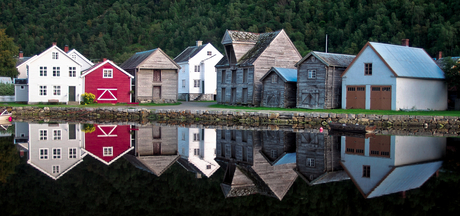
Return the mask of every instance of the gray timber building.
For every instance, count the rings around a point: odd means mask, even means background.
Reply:
[[[263,84],[262,95],[262,100],[260,106],[269,107],[274,107],[287,108],[296,107],[297,83],[297,69],[277,68],[273,67],[260,79]]]

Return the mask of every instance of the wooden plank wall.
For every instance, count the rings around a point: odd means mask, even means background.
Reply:
[[[139,128],[139,130],[135,131],[135,140],[136,150],[137,156],[151,156],[153,152],[153,143],[161,143],[161,147],[162,155],[173,155],[177,154],[178,150],[177,128],[171,127],[162,127],[150,125],[151,126],[144,126]],[[154,131],[158,131],[159,130],[161,134],[161,138],[157,139],[154,139]]]
[[[325,168],[324,164],[325,160],[325,156],[324,147],[326,141],[327,143],[328,136],[325,137],[323,133],[297,133],[297,145],[296,156],[297,170],[301,173],[310,181],[314,180],[325,172]],[[313,158],[315,161],[315,166],[313,167],[307,166],[307,158]]]
[[[220,104],[230,104],[232,88],[236,88],[236,104],[252,105],[252,99],[254,83],[253,71],[253,67],[232,67],[236,72],[236,83],[232,84],[232,71],[230,67],[226,68],[217,68],[217,102]],[[248,78],[246,83],[243,83],[243,70],[248,68]],[[247,88],[248,94],[247,101],[243,101],[243,88]],[[225,70],[225,83],[222,83],[222,71]],[[227,89],[225,90],[226,96],[224,100],[222,97],[222,88]]]
[[[237,162],[246,164],[253,165],[254,149],[254,145],[260,145],[260,136],[258,131],[242,130],[216,130],[216,157],[223,160],[236,160]],[[243,143],[243,132],[247,137],[247,141]]]
[[[161,82],[153,81],[153,69],[140,69],[136,74],[135,82],[136,84],[136,101],[152,100],[153,94],[153,86],[161,86],[161,98],[162,100],[166,99],[170,100],[177,101],[177,94],[178,88],[177,90],[178,81],[177,83],[178,75],[177,70],[173,69],[167,70],[161,70]]]
[[[325,109],[325,98],[326,90],[325,92],[326,84],[326,69],[324,64],[313,56],[304,61],[298,68],[297,91],[297,108],[321,109]],[[316,79],[308,79],[308,70],[316,70]]]
[[[262,97],[261,104],[260,106],[269,107],[285,107],[285,93],[286,95],[285,88],[286,90],[285,84],[286,84],[278,74],[274,72],[270,72],[270,76],[269,74],[263,81]],[[278,80],[274,84],[272,81],[274,76]]]

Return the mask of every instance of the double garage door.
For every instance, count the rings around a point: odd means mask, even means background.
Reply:
[[[391,110],[391,86],[371,86],[370,103],[370,109],[375,110]],[[346,109],[365,109],[366,95],[366,86],[347,86],[347,94]]]

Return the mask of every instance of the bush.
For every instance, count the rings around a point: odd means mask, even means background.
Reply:
[[[91,93],[85,93],[83,94],[82,95],[83,99],[82,104],[87,105],[85,104],[90,104],[94,103],[95,99],[95,95]]]
[[[14,88],[14,84],[10,83],[0,83],[0,96],[8,96],[15,95]]]

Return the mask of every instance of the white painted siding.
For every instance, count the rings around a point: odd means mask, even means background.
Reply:
[[[189,93],[190,84],[189,83],[189,67],[188,63],[182,63],[178,65],[182,68],[179,70],[178,77],[178,93]],[[185,86],[183,89],[182,80],[185,80]]]
[[[395,136],[395,141],[394,146],[392,142],[392,148],[394,148],[395,161],[395,165],[398,166],[417,163],[424,162],[439,160],[444,157],[446,149],[446,137],[427,137],[405,136]]]
[[[396,110],[403,109],[420,109],[443,110],[447,110],[447,86],[444,80],[431,80],[419,79],[401,78],[397,78],[396,83]]]

